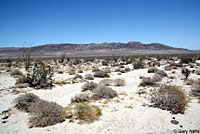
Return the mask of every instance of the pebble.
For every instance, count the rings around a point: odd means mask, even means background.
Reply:
[[[8,119],[9,116],[5,116],[2,118],[3,120]]]
[[[2,123],[6,123],[8,121],[2,121]]]
[[[179,124],[179,122],[175,120],[171,120],[171,123],[175,125]]]

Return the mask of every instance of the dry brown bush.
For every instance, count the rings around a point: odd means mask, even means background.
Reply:
[[[76,94],[74,98],[73,96],[71,99],[71,103],[75,103],[84,102],[89,100],[89,96],[88,95],[84,93],[79,93],[81,94]]]
[[[53,125],[65,121],[66,115],[65,109],[61,106],[54,102],[50,102],[42,100],[41,100],[31,105],[30,109],[31,117],[29,118],[30,128],[35,127],[44,127]]]
[[[145,77],[142,79],[142,83],[141,81],[140,86],[144,86],[142,87],[149,86],[156,86],[156,84],[154,80],[150,77]]]
[[[165,110],[171,111],[174,114],[180,113],[183,114],[185,110],[189,100],[188,99],[186,95],[179,87],[175,86],[162,85],[156,89],[152,91],[152,95],[150,100],[153,105],[151,106],[156,107]]]
[[[16,108],[22,111],[24,111],[29,112],[30,110],[29,109],[33,103],[35,103],[41,100],[40,99],[40,98],[34,94],[32,93],[28,93],[24,95],[21,95],[17,98],[14,100],[15,106]]]

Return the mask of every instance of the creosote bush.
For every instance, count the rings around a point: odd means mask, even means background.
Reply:
[[[56,124],[56,123],[60,123],[64,121],[66,117],[66,113],[64,108],[56,103],[55,102],[51,102],[40,99],[39,97],[31,93],[27,93],[27,94],[19,96],[19,97],[15,99],[15,107],[20,110],[23,111],[25,111],[31,114],[31,116],[29,119],[29,126],[30,128],[35,127],[44,127]]]
[[[185,94],[179,87],[175,86],[166,85],[162,85],[156,89],[152,91],[152,95],[150,99],[152,106],[165,110],[171,111],[174,114],[180,113],[183,114],[185,110],[188,103],[188,99]]]

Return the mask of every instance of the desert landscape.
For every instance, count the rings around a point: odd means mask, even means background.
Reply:
[[[200,54],[181,54],[165,55],[161,54],[144,56],[140,55],[110,56],[93,56],[69,57],[63,54],[54,58],[52,57],[32,57],[29,51],[25,51],[24,57],[18,58],[2,58],[0,61],[0,116],[1,120],[0,127],[0,133],[5,134],[38,134],[42,133],[55,134],[62,134],[66,133],[75,134],[79,134],[83,133],[90,134],[164,134],[187,133],[200,133]]]

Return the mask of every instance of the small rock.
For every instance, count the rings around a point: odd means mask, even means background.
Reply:
[[[184,126],[180,125],[181,128]]]
[[[174,119],[175,119],[175,117],[171,118]]]
[[[2,123],[6,123],[8,121],[2,121]]]
[[[179,122],[175,120],[171,120],[171,122],[172,124],[177,125]]]
[[[4,114],[12,110],[10,109],[12,108],[8,108],[7,110],[2,111],[2,114]]]
[[[5,115],[7,116],[5,116],[2,118],[3,120],[8,119],[9,116]]]

